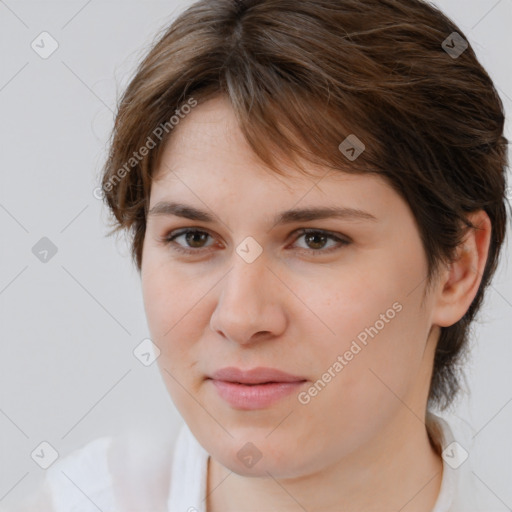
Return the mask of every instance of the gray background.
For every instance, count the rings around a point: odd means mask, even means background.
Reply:
[[[46,1],[0,0],[0,139],[1,143],[0,234],[0,320],[1,324],[0,393],[0,504],[16,501],[42,479],[44,472],[29,454],[44,440],[56,448],[61,457],[99,436],[114,435],[129,428],[174,435],[182,421],[165,390],[155,365],[146,367],[133,356],[133,349],[148,336],[138,274],[132,266],[125,240],[105,237],[107,212],[92,192],[98,185],[117,98],[159,30],[168,24],[191,1]],[[474,333],[474,346],[467,372],[467,392],[453,412],[479,430],[478,441],[487,455],[478,468],[478,477],[502,501],[512,508],[511,470],[512,390],[509,366],[512,353],[510,342],[512,326],[512,270],[505,264],[510,258],[510,238]],[[437,0],[437,4],[460,26],[498,87],[509,117],[512,109],[512,73],[510,64],[512,0]],[[43,30],[49,32],[60,46],[48,59],[42,59],[30,46]],[[48,237],[57,248],[57,254],[42,263],[31,250],[42,237]],[[512,138],[509,120],[505,136]]]

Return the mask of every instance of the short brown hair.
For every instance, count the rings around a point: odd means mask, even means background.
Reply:
[[[450,54],[446,49],[467,40],[459,28],[436,8],[420,0],[199,0],[188,8],[160,35],[121,97],[102,181],[105,201],[114,216],[114,232],[123,229],[132,233],[132,257],[140,271],[152,175],[157,167],[163,146],[173,132],[169,129],[155,142],[152,135],[191,97],[199,103],[220,94],[226,95],[232,104],[241,129],[252,150],[275,172],[280,174],[278,155],[288,156],[302,173],[301,159],[348,173],[375,173],[383,177],[407,201],[414,215],[428,260],[427,284],[431,283],[442,262],[450,262],[469,227],[467,213],[484,209],[492,223],[492,237],[479,291],[464,317],[452,326],[443,327],[438,341],[428,402],[445,410],[459,390],[458,368],[468,340],[469,326],[481,305],[484,293],[496,269],[507,225],[506,193],[507,139],[503,136],[504,120],[503,105],[490,78],[477,59],[470,45],[459,55]],[[357,159],[349,161],[338,145],[353,133],[366,147]],[[152,150],[126,168],[127,161],[151,139]]]

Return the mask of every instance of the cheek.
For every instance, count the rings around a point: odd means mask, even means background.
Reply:
[[[145,311],[150,331],[153,337],[158,340],[164,335],[165,331],[169,329],[172,325],[172,312],[175,311],[174,305],[176,301],[176,294],[171,291],[175,290],[172,282],[166,277],[165,272],[159,272],[146,266],[142,278],[142,291]]]
[[[422,275],[421,257],[417,258],[418,265],[408,267],[401,259],[383,256],[374,260],[371,265],[361,265],[360,269],[351,269],[319,284],[314,294],[310,293],[308,305],[318,316],[312,324],[310,316],[303,319],[300,329],[309,334],[301,338],[315,340],[314,350],[310,352],[316,362],[315,371],[317,378],[330,383],[324,387],[330,388],[329,399],[347,408],[367,410],[385,400],[397,401],[390,389],[400,396],[405,392],[420,370],[425,339],[426,320],[420,308],[422,287],[411,293]],[[305,290],[307,278],[303,284]]]
[[[310,403],[301,406],[304,432],[308,432],[312,429],[321,429],[326,439],[344,439],[343,449],[352,449],[376,435],[404,405],[397,397],[404,397],[413,384],[420,370],[423,350],[421,343],[415,343],[415,324],[418,320],[414,301],[404,299],[396,301],[396,292],[385,287],[379,290],[374,287],[357,292],[350,288],[347,280],[347,296],[340,292],[324,301],[323,318],[336,333],[327,337],[316,334],[314,347],[308,349],[306,359],[314,360],[313,384],[307,391]],[[320,426],[318,418],[326,418]],[[314,335],[315,329],[310,328],[310,336]],[[303,328],[308,329],[304,321]]]
[[[161,261],[156,257],[149,255],[142,269],[141,275],[142,281],[142,292],[146,314],[151,332],[158,339],[171,337],[171,333],[180,328],[187,321],[186,317],[198,302],[208,289],[202,279],[195,276],[190,276],[176,269],[171,268],[169,262]]]
[[[207,304],[207,296],[215,282],[213,277],[207,274],[202,277],[196,271],[187,273],[170,267],[168,262],[154,264],[148,257],[142,276],[142,290],[147,321],[152,340],[160,349],[160,356],[157,361],[171,395],[179,402],[180,387],[176,380],[195,390],[197,383],[194,377],[198,371],[196,367],[201,357],[201,341],[209,324],[209,313],[205,308]]]
[[[190,302],[187,295],[187,286],[178,276],[163,265],[152,265],[151,259],[147,258],[142,274],[142,290],[145,312],[151,338],[160,350],[159,363],[171,372],[175,371],[174,361],[183,361],[183,354],[179,354],[179,357],[169,357],[184,350],[184,343],[180,343],[187,335],[182,332],[187,323],[186,311],[190,309]]]
[[[184,388],[195,393],[194,386],[189,379],[194,373],[193,369],[197,360],[194,341],[200,338],[200,334],[193,329],[198,323],[197,315],[200,310],[200,304],[197,289],[197,282],[195,287],[176,272],[171,272],[166,265],[151,265],[148,257],[142,278],[142,290],[147,321],[152,341],[158,346],[160,353],[157,363],[167,390],[174,404],[189,421],[188,413],[189,409],[193,410],[194,402]]]

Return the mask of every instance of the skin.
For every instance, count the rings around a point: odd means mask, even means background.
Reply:
[[[409,205],[381,177],[356,175],[309,167],[314,180],[283,164],[286,178],[267,172],[245,143],[229,103],[220,96],[194,108],[175,129],[162,155],[151,190],[150,209],[162,201],[179,201],[215,215],[214,224],[167,215],[149,215],[143,250],[141,277],[145,308],[152,339],[161,351],[158,363],[170,396],[199,443],[209,452],[207,512],[290,511],[375,511],[428,512],[436,501],[442,478],[442,461],[429,442],[424,421],[434,353],[441,326],[450,326],[462,317],[476,295],[487,255],[491,225],[484,211],[471,216],[481,229],[469,233],[457,261],[444,267],[432,291],[424,298],[427,261]],[[295,393],[264,409],[250,411],[232,407],[220,397],[207,376],[216,370],[230,365],[245,369],[265,365],[308,379],[301,391],[308,390],[349,348],[360,332],[376,323],[397,302],[403,308],[304,406]],[[273,226],[273,217],[283,210],[327,205],[357,208],[372,214],[377,220],[333,218]],[[252,236],[264,251],[249,264],[235,250],[247,236]],[[263,454],[256,464],[248,468],[236,454],[249,441]],[[351,242],[343,246],[333,239],[296,234],[299,227],[330,231]],[[211,235],[188,240],[184,235],[166,244],[164,238],[181,228],[194,228]],[[176,246],[198,251],[192,256],[177,252]]]

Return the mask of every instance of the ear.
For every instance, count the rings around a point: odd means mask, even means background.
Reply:
[[[439,283],[436,301],[432,313],[432,324],[444,327],[451,326],[461,319],[469,308],[479,289],[488,254],[492,228],[491,222],[486,212],[481,209],[468,215],[468,219],[475,225],[477,229],[470,229],[464,240],[458,248],[456,260],[448,265]]]

